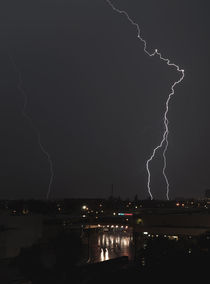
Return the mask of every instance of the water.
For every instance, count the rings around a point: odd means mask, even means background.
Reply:
[[[90,246],[89,247],[89,262],[92,262],[91,263],[104,261],[115,258],[123,256],[127,256],[131,260],[133,257],[133,238],[131,232],[127,231],[111,231],[107,232],[100,232],[95,234],[91,234],[90,238],[89,239]]]

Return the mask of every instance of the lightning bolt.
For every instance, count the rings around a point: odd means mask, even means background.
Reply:
[[[40,132],[34,124],[31,118],[27,113],[26,109],[27,109],[28,102],[28,98],[27,93],[26,93],[24,88],[23,87],[23,83],[21,71],[19,69],[16,63],[13,59],[11,55],[9,55],[9,58],[18,76],[18,79],[17,88],[19,91],[23,96],[23,101],[22,112],[21,110],[22,115],[29,123],[32,128],[36,134],[37,138],[37,141],[41,151],[45,156],[47,159],[49,166],[50,174],[50,178],[48,186],[46,197],[48,201],[50,194],[53,181],[54,175],[53,163],[51,157],[49,153],[44,146],[41,140],[41,136]]]
[[[109,0],[105,0],[112,9],[116,12],[120,14],[125,16],[130,23],[136,28],[137,32],[137,36],[139,40],[143,43],[144,48],[144,52],[150,57],[159,56],[160,60],[167,64],[168,66],[176,68],[176,69],[181,75],[179,79],[180,80],[175,81],[171,87],[171,91],[169,94],[165,104],[165,110],[163,118],[164,124],[164,130],[161,141],[153,150],[151,155],[147,161],[146,162],[146,168],[148,177],[147,182],[147,188],[151,199],[153,199],[153,196],[151,192],[151,179],[150,164],[155,157],[157,151],[163,148],[163,168],[162,172],[166,183],[166,197],[168,201],[169,199],[169,187],[170,187],[166,172],[167,163],[166,154],[168,147],[169,143],[168,141],[169,129],[168,125],[169,123],[168,116],[169,108],[169,104],[171,100],[175,93],[175,89],[176,85],[180,84],[184,78],[185,77],[185,73],[183,69],[180,69],[180,67],[174,63],[171,62],[170,59],[163,57],[161,53],[156,49],[155,48],[154,52],[149,52],[147,49],[147,43],[145,39],[141,36],[141,31],[139,26],[136,22],[132,20],[126,11],[122,10],[120,10],[114,6],[114,4]]]

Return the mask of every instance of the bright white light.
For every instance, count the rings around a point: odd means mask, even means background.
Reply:
[[[109,260],[109,253],[107,247],[105,250],[105,260]]]
[[[146,162],[146,168],[148,176],[147,183],[147,188],[151,199],[153,199],[153,196],[151,192],[151,175],[149,166],[153,159],[155,157],[158,150],[163,149],[163,154],[162,152],[163,160],[163,164],[162,173],[165,180],[166,186],[166,197],[169,201],[169,183],[168,179],[166,175],[166,167],[167,165],[166,154],[168,147],[168,140],[169,130],[168,126],[169,122],[168,118],[169,104],[170,101],[175,92],[174,88],[179,84],[181,83],[185,76],[184,69],[180,69],[180,68],[177,64],[171,63],[170,59],[163,57],[161,53],[156,49],[152,53],[147,50],[147,43],[145,39],[141,36],[141,32],[140,28],[138,24],[132,20],[126,11],[120,10],[114,6],[110,0],[106,0],[106,1],[112,9],[118,13],[123,15],[126,16],[127,20],[136,28],[137,32],[137,36],[139,40],[143,43],[144,48],[144,52],[150,57],[157,56],[159,57],[161,61],[165,62],[168,66],[173,67],[181,74],[180,78],[172,84],[171,88],[171,92],[169,94],[165,104],[165,109],[163,117],[164,126],[164,130],[162,136],[161,142],[154,148],[151,155],[147,161]]]
[[[148,235],[148,232],[143,232],[144,235]]]
[[[101,261],[104,261],[104,252],[102,248],[101,249],[100,257]]]

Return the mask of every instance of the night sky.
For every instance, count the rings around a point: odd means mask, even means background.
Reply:
[[[50,178],[49,163],[38,145],[37,134],[34,127],[39,130],[44,147],[50,153],[54,169],[54,177],[50,198],[76,197],[108,197],[111,192],[111,184],[114,184],[114,195],[132,199],[137,193],[140,198],[147,198],[147,174],[145,164],[155,146],[160,143],[163,131],[163,117],[165,102],[170,91],[170,87],[180,76],[175,69],[170,68],[156,57],[151,58],[144,53],[142,44],[137,38],[137,31],[125,18],[112,10],[105,0],[38,0],[34,1],[22,0],[2,0],[0,6],[0,109],[1,149],[0,156],[0,198],[45,198]],[[185,79],[176,89],[176,93],[170,103],[169,120],[169,145],[167,155],[167,173],[170,184],[170,198],[181,197],[203,197],[205,189],[210,187],[210,142],[209,119],[210,100],[209,83],[210,43],[209,31],[210,23],[209,11],[210,7],[209,1],[201,0],[117,0],[112,2],[120,9],[126,10],[132,19],[138,23],[141,29],[141,34],[148,43],[148,50],[152,51],[156,48],[165,56],[185,70]],[[152,180],[151,187],[154,198],[165,199],[166,186],[161,172],[163,163],[161,151],[151,165]],[[34,128],[22,113],[24,104],[24,97],[18,88],[18,74],[12,61],[16,63],[22,77],[22,87],[27,95],[27,113],[33,121]]]

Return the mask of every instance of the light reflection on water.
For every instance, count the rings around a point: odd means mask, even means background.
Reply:
[[[94,241],[92,238],[91,251],[91,256],[92,262],[96,262],[103,261],[122,256],[128,256],[129,259],[133,258],[132,257],[132,247],[131,245],[132,241],[132,237],[129,233],[121,232],[106,232],[102,233],[98,233]]]
[[[105,248],[105,250],[101,248],[100,261],[110,260],[109,259],[109,252],[107,248]]]

